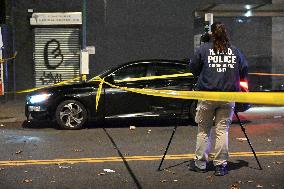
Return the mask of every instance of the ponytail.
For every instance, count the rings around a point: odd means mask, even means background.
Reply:
[[[230,43],[228,37],[226,29],[224,24],[220,22],[214,22],[211,27],[212,34],[213,40],[213,49],[215,53],[220,52],[218,53],[222,53],[222,52],[226,54],[227,53],[227,49],[230,47]]]

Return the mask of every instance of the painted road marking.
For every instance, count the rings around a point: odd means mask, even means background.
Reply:
[[[38,165],[59,164],[67,164],[88,163],[93,163],[114,162],[120,162],[125,161],[120,157],[104,157],[102,158],[83,158],[63,159],[41,160],[24,160],[16,161],[18,160],[8,161],[0,161],[0,166],[15,166],[34,165]],[[152,161],[159,160],[162,158],[162,154],[157,156],[128,156],[123,158],[127,161]],[[182,154],[178,155],[167,155],[164,159],[171,160],[186,159],[195,157],[194,156],[194,154]],[[257,156],[284,156],[284,151],[264,151],[262,152],[256,152]],[[254,156],[252,152],[232,152],[231,154],[230,152],[230,157],[247,157]]]

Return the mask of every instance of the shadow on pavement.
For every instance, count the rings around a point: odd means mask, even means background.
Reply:
[[[241,160],[237,160],[236,164],[235,162],[230,162],[229,160],[228,165],[229,172],[231,170],[235,170],[239,169],[243,167],[249,167],[249,163],[247,161]]]
[[[87,124],[86,123],[86,128],[90,129],[97,128],[126,128],[130,126],[143,127],[171,127],[177,124],[179,125],[177,126],[186,126],[184,125],[196,126],[196,123],[192,122],[194,121],[184,120],[179,121],[175,120],[140,120],[136,121],[116,120],[105,120],[107,121],[99,122],[91,122]]]
[[[123,161],[124,164],[127,170],[131,176],[136,185],[138,189],[142,189],[141,185],[139,181],[133,172],[125,158],[121,152],[119,148],[112,137],[109,133],[104,127],[103,129],[104,131],[107,136],[111,142],[113,146],[117,151],[117,152]]]
[[[37,121],[33,120],[29,121],[25,120],[22,124],[22,127],[25,128],[38,129],[53,128],[57,128],[57,126],[55,122],[49,121]]]
[[[249,163],[247,161],[241,160],[237,160],[237,162],[234,162],[228,161],[228,170],[230,171],[239,169],[243,167],[249,167]],[[180,163],[173,165],[167,167],[162,169],[162,170],[166,170],[185,164],[187,164],[188,168],[190,165],[187,163],[189,163],[193,160],[186,160],[188,161],[184,161]],[[209,171],[215,171],[215,168],[213,164],[213,161],[209,161],[208,168]],[[251,166],[250,168],[252,168]]]
[[[179,126],[189,125],[192,126],[196,126],[196,125],[193,121],[185,120],[178,121],[176,120],[146,120],[136,121],[116,120],[108,120],[104,121],[94,121],[86,123],[84,128],[86,129],[107,128],[126,128],[130,126],[143,127],[164,127],[176,125],[178,123]],[[51,128],[58,129],[58,127],[55,121],[42,121],[34,120],[26,121],[26,120],[22,123],[22,127],[25,128],[36,129],[40,129]]]

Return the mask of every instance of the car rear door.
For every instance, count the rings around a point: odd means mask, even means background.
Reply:
[[[156,97],[151,98],[151,111],[154,113],[164,117],[174,117],[181,114],[188,116],[189,107],[192,101],[191,100],[187,100],[176,98]],[[196,79],[192,76],[184,76],[180,77],[172,77],[152,80],[148,87],[153,89],[162,90],[191,90],[195,87]],[[158,76],[178,74],[189,73],[189,69],[188,65],[184,63],[172,62],[157,62],[157,63],[150,65],[148,69],[152,76]]]

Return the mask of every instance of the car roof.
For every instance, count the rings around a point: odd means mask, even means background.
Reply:
[[[140,59],[142,60],[137,60],[131,61],[121,64],[120,64],[109,69],[101,76],[105,76],[109,74],[109,73],[122,68],[129,65],[139,63],[148,64],[163,63],[161,64],[174,63],[179,64],[188,65],[189,61],[189,59],[180,60],[166,59]]]
[[[126,65],[134,63],[174,63],[187,64],[187,61],[185,60],[181,60],[165,59],[147,59],[143,60],[144,59],[140,60],[137,60],[128,62],[124,64],[121,65]]]
[[[187,65],[189,63],[185,60],[180,60],[164,59],[146,59],[144,60],[138,60],[127,62],[116,67],[115,69],[118,69],[126,66],[129,65],[139,63],[148,64],[163,63],[161,64],[174,63]]]

